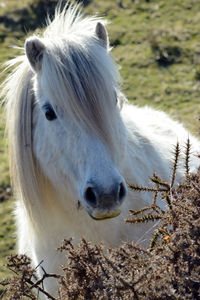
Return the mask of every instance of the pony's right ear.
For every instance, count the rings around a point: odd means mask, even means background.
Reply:
[[[42,62],[43,52],[45,48],[45,46],[41,40],[37,37],[31,37],[27,39],[25,43],[25,52],[31,66],[34,71],[37,72],[41,70],[41,66]]]

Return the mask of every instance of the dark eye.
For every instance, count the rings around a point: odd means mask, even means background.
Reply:
[[[45,115],[46,119],[50,121],[55,120],[57,117],[51,105],[48,103],[49,104],[45,104],[43,107],[43,108]]]

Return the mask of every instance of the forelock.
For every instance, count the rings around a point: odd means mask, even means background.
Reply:
[[[42,71],[48,87],[51,93],[53,101],[52,105],[58,105],[63,111],[67,115],[77,121],[85,124],[89,129],[94,131],[94,133],[99,135],[104,141],[112,140],[111,136],[112,126],[110,118],[115,107],[114,98],[114,94],[118,87],[119,76],[116,67],[109,54],[100,44],[95,37],[86,37],[76,36],[75,39],[59,39],[47,42],[47,48],[43,60]]]

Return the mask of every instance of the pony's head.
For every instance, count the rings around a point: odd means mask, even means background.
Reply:
[[[79,200],[92,218],[101,219],[117,216],[120,212],[120,207],[126,195],[126,183],[120,172],[120,168],[125,152],[125,130],[120,117],[118,104],[119,86],[119,76],[115,65],[110,56],[108,35],[103,23],[96,18],[82,18],[75,8],[70,7],[65,11],[57,11],[54,21],[50,22],[42,37],[33,36],[26,40],[25,47],[27,66],[32,75],[33,97],[31,129],[33,156],[43,173],[58,191],[65,195],[66,199],[63,204],[67,210],[68,199],[73,200],[75,206]]]

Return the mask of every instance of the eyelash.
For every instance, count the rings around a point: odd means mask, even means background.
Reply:
[[[114,91],[115,94],[116,104],[118,103],[118,98],[117,93],[118,92]]]
[[[54,110],[53,110],[52,106],[48,103],[44,105],[43,108],[45,115],[45,116],[48,121],[52,121],[56,119],[57,117]]]

